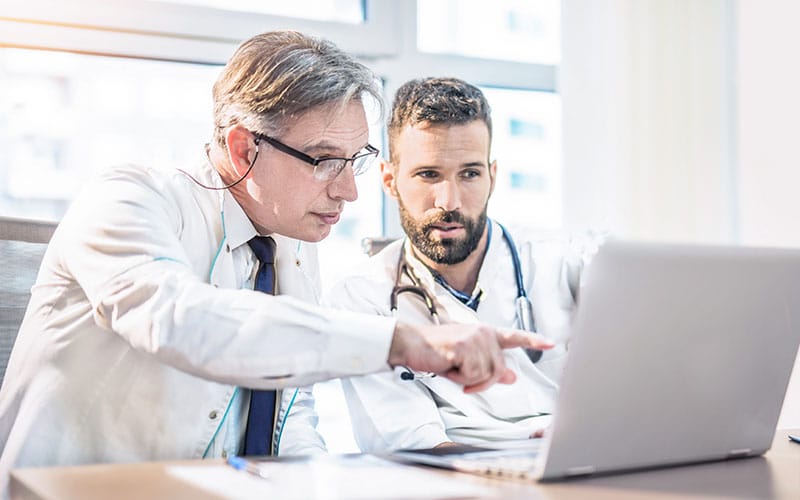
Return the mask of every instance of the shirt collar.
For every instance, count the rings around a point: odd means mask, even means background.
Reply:
[[[234,249],[246,243],[258,234],[252,223],[231,193],[227,189],[223,193],[223,215],[227,240],[230,248]]]
[[[251,239],[258,234],[252,223],[228,189],[220,191],[222,209],[223,225],[228,247],[232,250],[246,243]],[[199,176],[211,185],[221,188],[224,184],[218,172],[208,160],[199,169]]]

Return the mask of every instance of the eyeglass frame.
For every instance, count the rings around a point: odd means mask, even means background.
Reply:
[[[264,140],[268,144],[283,153],[293,157],[313,166],[314,170],[313,174],[315,179],[323,181],[332,181],[346,168],[348,161],[355,167],[356,160],[370,156],[377,158],[380,150],[369,144],[365,145],[366,153],[356,153],[352,158],[334,157],[330,157],[316,158],[291,147],[283,143],[272,137],[256,132],[251,132],[256,140],[256,145],[258,145],[260,140]],[[341,167],[334,171],[336,173],[328,178],[321,178],[317,176],[317,168],[321,162],[337,160],[342,161]],[[354,167],[354,175],[358,175],[363,174],[367,169],[357,171]],[[365,161],[365,165],[369,166],[371,163]]]

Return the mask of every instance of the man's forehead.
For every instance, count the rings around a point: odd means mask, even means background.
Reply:
[[[429,122],[419,122],[406,124],[399,132],[396,138],[424,138],[458,136],[465,134],[471,135],[473,139],[482,138],[489,142],[489,130],[486,124],[480,120],[474,120],[469,122],[457,123]]]
[[[488,154],[490,143],[488,128],[483,121],[476,120],[466,123],[450,124],[429,122],[414,124],[409,124],[402,128],[392,142],[392,146],[396,148],[395,153],[414,154],[435,153],[439,151],[455,150],[473,153]]]
[[[369,134],[369,129],[363,107],[360,101],[353,100],[345,105],[335,104],[323,105],[309,110],[287,124],[285,138],[293,138],[298,146],[304,148],[331,150],[348,150],[353,148],[353,144],[357,144],[357,148],[365,147]]]
[[[410,122],[406,123],[402,130],[414,129],[422,131],[430,131],[443,130],[455,128],[463,128],[468,127],[485,128],[488,135],[488,127],[484,121],[479,119],[474,119],[469,121],[457,122],[433,122],[425,120],[424,121]]]

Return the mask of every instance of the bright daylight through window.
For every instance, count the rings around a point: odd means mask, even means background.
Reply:
[[[83,0],[93,8],[71,9],[53,0],[0,6],[0,166],[0,215],[58,220],[86,181],[106,166],[127,162],[171,169],[204,160],[203,145],[211,139],[211,87],[220,69],[239,42],[257,32],[286,27],[327,37],[374,69],[383,82],[386,102],[409,77],[457,76],[483,88],[492,108],[494,127],[492,158],[498,161],[498,179],[489,214],[508,225],[555,229],[562,224],[561,103],[554,81],[560,59],[560,0],[402,0],[299,0],[278,3],[253,0],[132,0],[123,3]],[[364,237],[399,236],[399,218],[381,191],[379,166],[357,178],[359,199],[347,205],[340,221],[319,249],[323,288],[365,258],[359,244]],[[322,431],[332,452],[355,450],[337,381],[317,386]],[[373,105],[368,110],[371,143],[385,153],[383,118]]]

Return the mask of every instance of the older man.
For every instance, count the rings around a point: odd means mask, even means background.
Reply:
[[[455,322],[533,329],[552,338],[563,338],[573,309],[579,276],[588,252],[559,238],[538,237],[513,239],[505,227],[487,217],[487,206],[497,178],[498,167],[490,158],[492,127],[489,105],[479,89],[458,79],[430,78],[407,82],[397,91],[389,124],[390,160],[382,165],[383,191],[398,201],[401,223],[407,237],[390,245],[352,276],[346,278],[332,289],[326,301],[340,308],[397,317],[419,325]],[[343,379],[343,384],[357,442],[363,450],[380,452],[398,448],[427,448],[455,442],[479,444],[486,441],[534,437],[546,426],[553,410],[565,348],[546,352],[517,349],[505,351],[505,362],[520,375],[513,385],[495,386],[479,394],[467,394],[449,380],[399,367],[395,372]]]
[[[379,98],[372,73],[328,42],[285,30],[258,35],[239,46],[214,86],[214,132],[204,165],[166,172],[126,165],[105,171],[69,209],[49,245],[0,393],[0,486],[4,491],[10,467],[148,460],[270,453],[277,438],[273,432],[281,397],[268,389],[301,385],[326,378],[385,370],[392,364],[441,373],[473,391],[515,379],[502,358],[502,347],[546,345],[519,334],[486,327],[424,328],[369,315],[327,310],[317,306],[318,271],[314,243],[327,236],[346,203],[357,198],[354,176],[365,169],[378,152],[370,145],[362,98]]]

